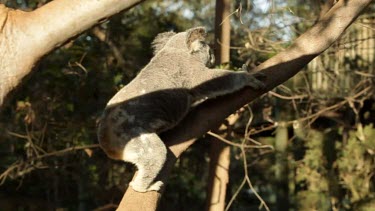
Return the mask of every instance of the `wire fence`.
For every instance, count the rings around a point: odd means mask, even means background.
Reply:
[[[365,79],[371,80],[375,79],[375,67],[374,63],[375,59],[375,15],[366,16],[355,22],[337,42],[326,51],[309,63],[307,67],[308,71],[311,90],[316,95],[320,95],[323,97],[343,97],[353,90],[357,83]]]

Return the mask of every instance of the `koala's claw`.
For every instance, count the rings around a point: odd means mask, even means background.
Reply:
[[[158,181],[154,183],[148,188],[148,191],[159,191],[164,184],[162,181]]]

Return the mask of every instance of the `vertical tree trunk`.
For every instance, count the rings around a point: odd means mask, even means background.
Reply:
[[[208,182],[208,189],[206,203],[206,211],[219,211],[224,210],[226,205],[225,201],[228,181],[229,181],[229,171],[228,173],[230,162],[230,147],[223,142],[215,138],[211,138],[210,158],[210,162]]]
[[[288,129],[282,121],[276,130],[275,143],[276,156],[275,171],[275,176],[277,188],[276,195],[276,204],[277,210],[289,210],[289,203],[288,172],[287,150],[288,140]]]
[[[227,186],[229,179],[230,151],[230,147],[221,141],[214,138],[211,139],[210,159],[210,163],[207,194],[206,205],[206,210],[219,211],[225,209],[225,202]],[[230,18],[229,20],[231,0],[217,0],[216,3],[215,32],[215,50],[216,64],[228,63],[230,54]]]
[[[216,64],[221,64],[229,62],[230,58],[230,32],[231,28],[230,23],[230,15],[231,1],[229,0],[216,0],[215,26],[215,49]]]

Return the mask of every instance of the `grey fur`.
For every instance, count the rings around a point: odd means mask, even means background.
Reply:
[[[152,43],[152,47],[154,51],[154,55],[156,55],[164,46],[169,39],[170,38],[176,34],[175,32],[165,32],[157,35]]]
[[[204,42],[206,34],[205,28],[199,27],[178,33],[170,32],[160,34],[155,38],[153,45],[155,54],[148,65],[142,69],[136,78],[123,88],[109,101],[100,121],[98,131],[98,136],[101,146],[109,157],[133,163],[138,167],[138,174],[130,185],[137,192],[158,191],[164,183],[155,180],[166,160],[167,151],[165,145],[158,134],[177,125],[193,107],[208,99],[227,94],[248,86],[256,89],[263,88],[264,84],[251,74],[246,71],[235,72],[226,70],[207,68],[214,62],[214,58],[208,45]]]

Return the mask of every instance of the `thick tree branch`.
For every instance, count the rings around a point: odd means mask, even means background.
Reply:
[[[360,13],[373,0],[340,0],[309,30],[299,37],[290,48],[280,53],[258,66],[254,71],[261,71],[267,75],[266,84],[266,90],[259,91],[255,91],[251,89],[245,89],[234,94],[212,100],[204,103],[194,111],[189,114],[179,126],[163,134],[163,138],[169,146],[170,154],[161,178],[165,183],[169,172],[176,160],[194,141],[193,139],[202,135],[212,128],[218,127],[225,118],[244,105],[289,79],[297,73],[314,58],[333,44],[353,21],[357,18]],[[130,188],[128,188],[119,206],[119,210],[155,210],[162,193],[155,192],[141,193],[135,192]]]
[[[31,12],[10,9],[0,4],[0,99],[0,107],[2,107],[5,98],[21,81],[24,77],[30,73],[32,68],[38,60],[52,50],[66,42],[69,39],[81,33],[94,25],[123,10],[130,8],[144,0],[104,0],[100,1],[86,0],[73,1],[69,0],[55,0]]]
[[[327,0],[324,2],[319,2],[320,6],[320,11],[318,19],[319,21],[329,10],[330,9],[331,9],[335,2],[335,0]]]

